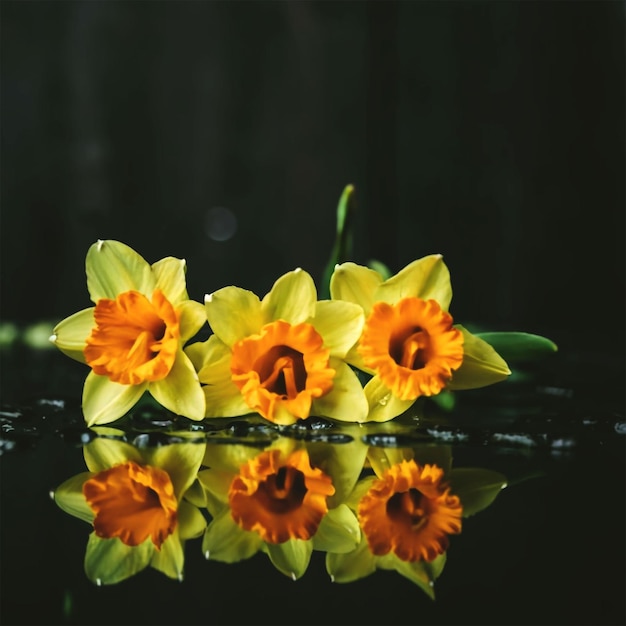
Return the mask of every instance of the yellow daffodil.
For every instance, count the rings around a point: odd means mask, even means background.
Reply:
[[[377,271],[351,263],[338,264],[332,276],[330,288],[333,299],[355,303],[361,306],[366,317],[363,332],[357,344],[349,353],[346,361],[373,376],[365,387],[369,408],[368,421],[386,421],[404,412],[421,396],[433,396],[445,389],[454,390],[483,387],[505,379],[510,373],[508,366],[491,346],[462,327],[454,324],[448,309],[452,296],[449,272],[440,255],[430,255],[411,263],[395,275],[386,280]]]
[[[110,438],[97,438],[85,447],[84,453],[88,471],[77,475],[63,483],[54,493],[54,499],[63,510],[91,524],[94,529],[89,538],[85,558],[85,570],[89,579],[98,584],[113,584],[125,579],[150,566],[173,578],[182,580],[184,560],[184,544],[187,539],[201,536],[206,526],[206,521],[199,509],[182,498],[196,478],[205,450],[204,443],[178,443],[140,450],[125,442]]]
[[[168,257],[150,265],[131,248],[117,241],[98,241],[90,247],[86,259],[87,284],[90,296],[95,305],[66,318],[56,326],[50,339],[65,354],[92,367],[83,389],[82,407],[87,425],[105,424],[120,418],[132,408],[146,391],[169,410],[195,420],[203,419],[205,411],[205,401],[193,364],[183,351],[184,343],[194,336],[206,321],[203,305],[188,299],[186,287],[184,260]]]
[[[256,411],[269,421],[283,425],[291,424],[310,415],[323,416],[346,421],[365,421],[368,409],[362,387],[357,377],[344,358],[361,333],[364,317],[362,309],[353,303],[336,301],[318,301],[315,286],[310,274],[298,269],[284,275],[276,281],[269,293],[261,300],[251,292],[231,285],[205,297],[206,315],[213,334],[207,342],[190,345],[187,351],[197,370],[206,396],[206,416],[211,417],[232,417]]]
[[[349,582],[370,575],[377,569],[395,570],[421,587],[429,596],[434,597],[433,584],[443,570],[451,535],[461,533],[462,518],[472,515],[488,506],[506,484],[506,478],[497,472],[476,468],[451,468],[452,459],[450,446],[418,446],[414,448],[371,448],[368,452],[369,467],[376,473],[360,480],[346,502],[357,514],[363,536],[358,547],[352,552],[340,554],[329,553],[326,560],[327,570],[335,582]]]
[[[450,494],[449,488],[443,481],[443,470],[435,465],[418,465],[413,460],[402,462],[392,467],[379,479],[375,481],[359,502],[358,511],[359,520],[371,551],[375,556],[382,556],[392,551],[403,561],[413,562],[422,560],[432,561],[448,548],[448,536],[461,532],[462,505],[458,496]]]
[[[265,552],[278,570],[295,580],[305,574],[313,549],[343,553],[353,550],[359,542],[360,534],[355,514],[343,503],[331,507],[332,497],[336,492],[331,476],[313,463],[306,448],[289,440],[282,441],[261,453],[253,449],[236,446],[229,453],[231,460],[224,463],[222,447],[211,454],[208,447],[204,463],[212,463],[212,468],[199,472],[199,480],[206,493],[206,505],[213,518],[206,530],[203,541],[203,550],[207,558],[230,563],[249,558],[259,551]],[[243,461],[236,471],[231,468],[234,458]]]

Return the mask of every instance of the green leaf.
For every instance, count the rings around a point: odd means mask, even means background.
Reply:
[[[367,264],[367,266],[377,272],[382,276],[383,280],[389,279],[393,274],[389,267],[382,262],[376,259],[370,259]]]
[[[328,299],[330,296],[330,279],[336,265],[350,258],[352,251],[352,229],[351,231],[352,218],[355,209],[354,196],[354,185],[347,185],[344,189],[338,203],[337,210],[336,235],[335,240],[330,257],[323,274],[320,289],[320,299]]]
[[[558,350],[557,345],[550,340],[542,336],[521,332],[484,332],[476,335],[488,343],[507,361],[529,361],[541,358]]]
[[[478,468],[460,468],[451,470],[449,477],[449,481],[452,493],[458,495],[463,506],[463,517],[468,517],[488,507],[495,499],[502,489],[507,486],[507,480],[505,476],[496,471]]]

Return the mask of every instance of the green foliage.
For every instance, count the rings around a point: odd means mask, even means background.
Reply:
[[[336,235],[335,240],[329,260],[324,271],[320,287],[319,299],[328,299],[330,296],[330,279],[336,265],[350,259],[352,252],[352,243],[353,239],[351,230],[352,220],[355,208],[354,197],[354,185],[347,185],[344,189],[338,203],[337,210]]]
[[[550,340],[542,336],[521,332],[483,332],[476,335],[488,343],[508,362],[523,362],[532,361],[541,358],[558,350],[557,346]]]

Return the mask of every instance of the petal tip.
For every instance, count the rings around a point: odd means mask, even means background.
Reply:
[[[52,334],[48,337],[48,341],[54,344],[55,344],[57,339],[57,335],[56,334]]]
[[[98,239],[96,243],[96,248],[98,252],[101,251],[102,248],[105,242],[104,240],[100,239]]]
[[[206,303],[210,303],[213,299],[213,294],[205,294],[204,298],[204,302]]]

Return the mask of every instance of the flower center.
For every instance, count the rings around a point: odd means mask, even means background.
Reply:
[[[396,523],[409,525],[412,530],[417,530],[427,522],[427,509],[428,501],[415,487],[408,490],[408,491],[394,494],[387,502],[386,509],[388,517]]]
[[[88,339],[84,351],[86,360],[96,374],[107,376],[113,381],[118,383],[134,385],[149,381],[157,381],[167,377],[174,363],[180,336],[179,317],[171,304],[158,288],[153,294],[151,301],[138,291],[130,291],[120,294],[114,299],[100,299],[95,306],[94,317],[96,325]]]
[[[392,305],[385,302],[378,302],[374,305],[365,325],[358,349],[366,366],[372,368],[397,397],[403,400],[413,400],[422,395],[434,395],[440,392],[452,376],[453,371],[459,368],[463,359],[463,334],[452,326],[454,319],[433,300],[426,301],[416,297],[407,297]]]
[[[319,469],[311,467],[306,450],[299,450],[291,454],[286,461],[282,462],[280,450],[271,450],[262,453],[241,467],[240,473],[233,479],[229,492],[229,502],[233,519],[245,530],[257,532],[263,540],[272,543],[281,543],[293,538],[308,540],[314,535],[323,517],[328,511],[326,500],[335,491],[330,478]]]
[[[159,468],[151,466],[141,466],[133,462],[127,462],[95,474],[83,484],[83,493],[89,505],[95,514],[94,527],[96,535],[105,539],[117,537],[126,545],[137,546],[149,537],[158,550],[168,536],[174,532],[177,524],[177,502],[171,480],[168,474]]]
[[[247,404],[270,421],[283,420],[277,413],[283,409],[291,416],[304,419],[309,416],[313,399],[322,396],[332,389],[335,372],[329,365],[329,350],[325,349],[322,338],[311,324],[305,323],[293,325],[280,319],[263,327],[259,333],[243,339],[233,346],[231,365],[232,380],[241,391]]]
[[[461,529],[462,506],[458,497],[450,494],[447,485],[442,482],[444,470],[434,465],[419,466],[413,461],[404,461],[391,467],[381,479],[375,482],[358,504],[358,517],[369,546],[374,555],[381,556],[393,551],[401,560],[412,562],[420,560],[431,561],[446,550],[449,544],[449,535],[459,533]]]

